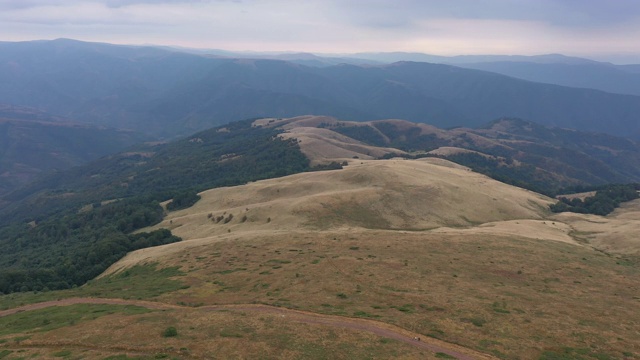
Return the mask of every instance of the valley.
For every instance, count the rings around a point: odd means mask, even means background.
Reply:
[[[640,360],[640,1],[492,1],[378,0],[374,1],[116,0],[0,0],[0,360],[283,360],[448,360]]]
[[[363,358],[448,359],[632,359],[640,357],[639,259],[640,199],[627,202],[607,216],[550,211],[564,189],[640,181],[640,146],[634,141],[635,127],[624,131],[630,138],[601,133],[547,126],[518,118],[500,117],[484,125],[450,109],[448,97],[478,97],[476,86],[493,77],[492,91],[540,91],[560,95],[594,97],[594,104],[613,98],[627,111],[637,106],[634,97],[527,84],[510,79],[433,64],[401,63],[357,69],[353,64],[314,69],[277,61],[213,59],[146,48],[86,47],[81,43],[59,41],[47,45],[62,48],[57,61],[64,61],[65,46],[91,52],[99,49],[124,76],[139,79],[132,85],[140,96],[137,110],[106,94],[123,90],[116,81],[102,88],[101,100],[83,99],[96,106],[121,107],[116,116],[60,100],[51,113],[26,107],[4,106],[0,125],[8,129],[1,148],[7,168],[0,201],[0,290],[0,358],[75,358],[118,359],[187,358],[344,359]],[[257,101],[261,106],[230,106],[278,116],[319,109],[344,118],[322,115],[261,118],[225,123],[238,114],[221,108],[226,96]],[[447,77],[441,71],[460,76],[457,88],[436,96],[433,87]],[[102,128],[95,125],[125,125],[139,112],[155,117],[153,124],[139,117],[129,131]],[[162,76],[141,70],[141,63],[173,67]],[[190,76],[179,86],[175,83],[186,61],[192,66]],[[430,124],[440,117],[465,125],[441,128]],[[188,83],[208,68],[211,77],[195,86]],[[362,98],[362,77],[375,84]],[[484,110],[470,102],[470,113],[482,114]],[[311,93],[306,82],[324,85]],[[165,90],[149,92],[148,81]],[[66,121],[60,113],[90,125]],[[345,107],[336,97],[361,107]],[[601,123],[580,128],[601,130]],[[372,120],[371,112],[390,119]],[[429,80],[418,84],[417,72]],[[176,141],[167,137],[191,133]],[[215,123],[218,127],[191,134]],[[40,153],[28,144],[41,143]],[[71,90],[61,86],[57,97]],[[141,138],[161,140],[139,143]]]

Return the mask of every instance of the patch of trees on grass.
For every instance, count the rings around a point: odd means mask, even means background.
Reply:
[[[572,212],[600,215],[604,216],[614,211],[621,203],[639,198],[638,190],[640,190],[640,184],[635,183],[633,184],[617,184],[602,186],[596,191],[595,195],[587,197],[583,200],[579,198],[570,199],[566,197],[560,197],[558,202],[550,206],[551,211],[558,213],[567,211]]]
[[[319,171],[332,170],[336,170],[343,169],[343,167],[348,165],[348,161],[344,161],[340,163],[335,161],[325,164],[319,164],[311,168],[310,171]]]
[[[390,140],[388,146],[394,147],[406,151],[430,151],[449,144],[447,140],[441,139],[435,134],[422,134],[422,129],[417,126],[409,127],[404,129],[400,129],[395,124],[383,121],[381,122],[375,122],[374,126]]]
[[[336,132],[356,140],[375,146],[388,146],[384,138],[379,131],[368,125],[355,125],[347,126],[345,123],[339,122],[334,125],[325,123],[320,124],[318,128],[328,128]]]
[[[168,203],[166,207],[168,211],[173,211],[188,208],[195,204],[195,203],[201,199],[200,195],[193,191],[187,191],[183,191],[174,196],[171,202]]]

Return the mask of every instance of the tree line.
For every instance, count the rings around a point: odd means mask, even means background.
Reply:
[[[172,143],[139,148],[124,154],[111,156],[85,166],[49,176],[13,195],[24,199],[0,216],[0,293],[62,289],[81,285],[99,274],[130,251],[146,247],[171,243],[181,240],[166,230],[138,234],[134,231],[160,222],[164,214],[159,202],[171,200],[168,206],[169,211],[191,206],[199,199],[198,192],[215,187],[240,185],[251,181],[282,176],[310,170],[309,161],[300,150],[296,140],[284,140],[278,136],[279,130],[251,127],[252,120],[245,120],[202,132]]]

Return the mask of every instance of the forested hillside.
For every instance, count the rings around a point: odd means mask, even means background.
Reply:
[[[54,174],[5,197],[11,203],[0,210],[0,292],[6,292],[66,288],[81,284],[97,275],[131,250],[178,241],[169,231],[159,231],[148,234],[132,234],[133,231],[159,222],[164,214],[159,202],[174,198],[189,202],[196,192],[210,188],[243,184],[249,181],[282,176],[298,172],[309,170],[309,161],[300,151],[296,141],[280,139],[277,135],[282,130],[253,127],[250,120],[202,132],[173,143],[140,146],[137,150],[111,156],[84,166]]]
[[[5,194],[49,171],[56,170],[63,170],[95,160],[103,156],[112,154],[149,138],[134,132],[79,124],[53,118],[44,113],[31,109],[22,108],[18,111],[0,107],[0,175],[0,197]]]

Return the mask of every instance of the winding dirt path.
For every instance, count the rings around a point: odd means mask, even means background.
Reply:
[[[157,310],[172,310],[170,309],[197,311],[215,311],[230,310],[271,314],[280,316],[290,321],[308,324],[314,324],[367,332],[380,336],[396,340],[436,353],[444,353],[461,360],[488,360],[497,358],[456,345],[422,335],[385,323],[367,319],[350,318],[331,315],[327,315],[257,304],[218,305],[195,307],[189,307],[149,301],[102,298],[69,298],[26,305],[16,308],[0,311],[0,317],[8,316],[13,314],[56,306],[66,306],[80,304],[134,305]]]

